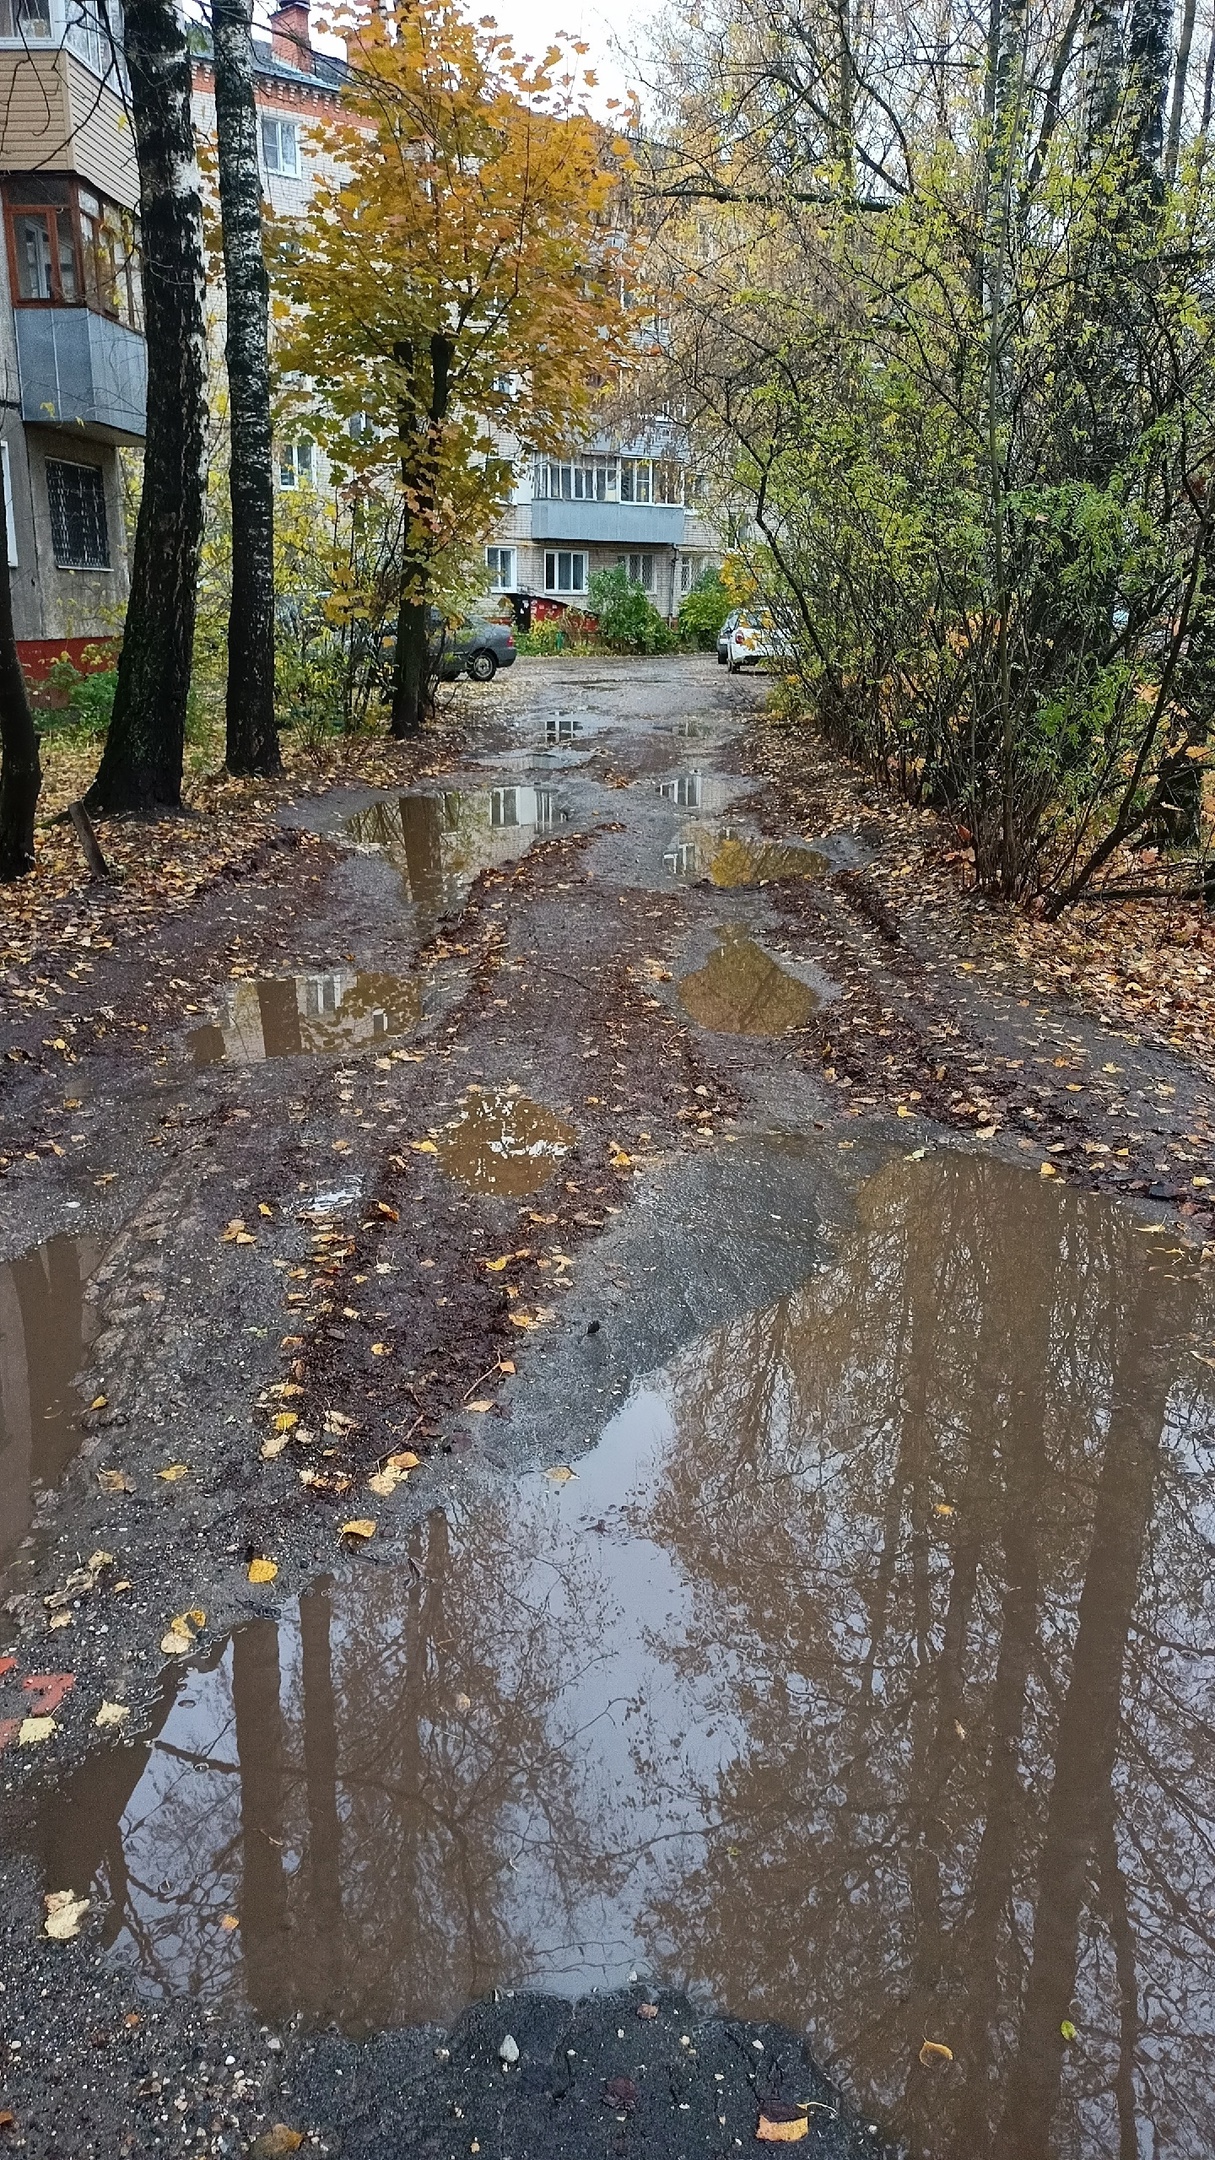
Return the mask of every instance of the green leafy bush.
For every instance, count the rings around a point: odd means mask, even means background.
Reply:
[[[53,706],[43,706],[39,713],[39,726],[44,733],[69,732],[87,741],[104,737],[110,722],[117,682],[117,667],[82,672],[68,657],[64,657],[52,663],[46,674],[45,684],[67,702]]]
[[[651,654],[673,650],[674,641],[671,631],[641,586],[631,583],[624,567],[597,572],[591,579],[588,594],[590,610],[597,617],[600,639],[613,651]]]
[[[678,629],[681,642],[686,646],[703,651],[714,650],[721,627],[733,604],[718,570],[706,570],[683,598],[678,615]]]

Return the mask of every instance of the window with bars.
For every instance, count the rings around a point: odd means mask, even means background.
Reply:
[[[625,568],[630,583],[639,586],[648,593],[653,591],[655,578],[654,556],[649,553],[632,553],[618,558],[618,567]]]
[[[46,470],[53,550],[57,567],[71,569],[109,569],[110,557],[104,483],[101,467],[47,459]]]

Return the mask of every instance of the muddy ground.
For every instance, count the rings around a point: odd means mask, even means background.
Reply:
[[[765,686],[726,678],[710,660],[523,663],[472,710],[460,769],[426,781],[423,810],[350,789],[285,805],[276,836],[173,920],[124,921],[122,890],[90,894],[66,922],[54,962],[6,985],[0,1312],[5,1357],[0,1815],[5,1857],[0,2045],[8,2056],[0,2145],[46,2155],[242,2150],[282,2122],[333,2153],[722,2155],[754,2141],[762,2102],[809,2105],[807,2151],[876,2152],[883,2137],[842,2104],[787,2032],[715,2019],[663,1988],[572,2003],[539,1993],[474,2009],[444,2037],[456,2004],[441,2002],[400,2035],[322,2038],[295,1996],[277,2020],[189,1985],[156,1999],[111,1949],[102,1894],[63,1944],[41,1934],[46,1892],[86,1893],[114,1856],[99,1828],[121,1815],[183,1674],[217,1659],[232,1628],[277,1621],[312,1584],[419,1579],[423,1527],[474,1489],[576,1463],[635,1385],[703,1331],[796,1289],[865,1170],[955,1147],[1093,1192],[1120,1191],[1199,1252],[1211,1229],[1211,1080],[1177,1047],[1118,1034],[992,955],[977,917],[901,901],[890,869],[907,836],[825,752],[747,734]]]

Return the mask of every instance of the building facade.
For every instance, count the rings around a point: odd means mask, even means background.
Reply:
[[[143,443],[146,373],[137,228],[138,181],[117,23],[104,0],[0,0],[0,179],[5,235],[0,272],[0,433],[15,624],[22,665],[35,682],[64,650],[78,660],[91,643],[119,632],[127,589],[125,514],[119,447]]]
[[[710,511],[706,480],[695,468],[676,430],[662,423],[624,443],[599,436],[575,456],[562,459],[534,458],[520,473],[511,502],[495,530],[486,554],[493,592],[574,609],[585,604],[591,578],[600,570],[622,567],[664,617],[676,616],[682,599],[705,571],[721,565],[720,539]]]

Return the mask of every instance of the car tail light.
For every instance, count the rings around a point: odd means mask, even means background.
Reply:
[[[508,633],[505,643],[507,649],[514,649],[515,643],[513,634]]]

